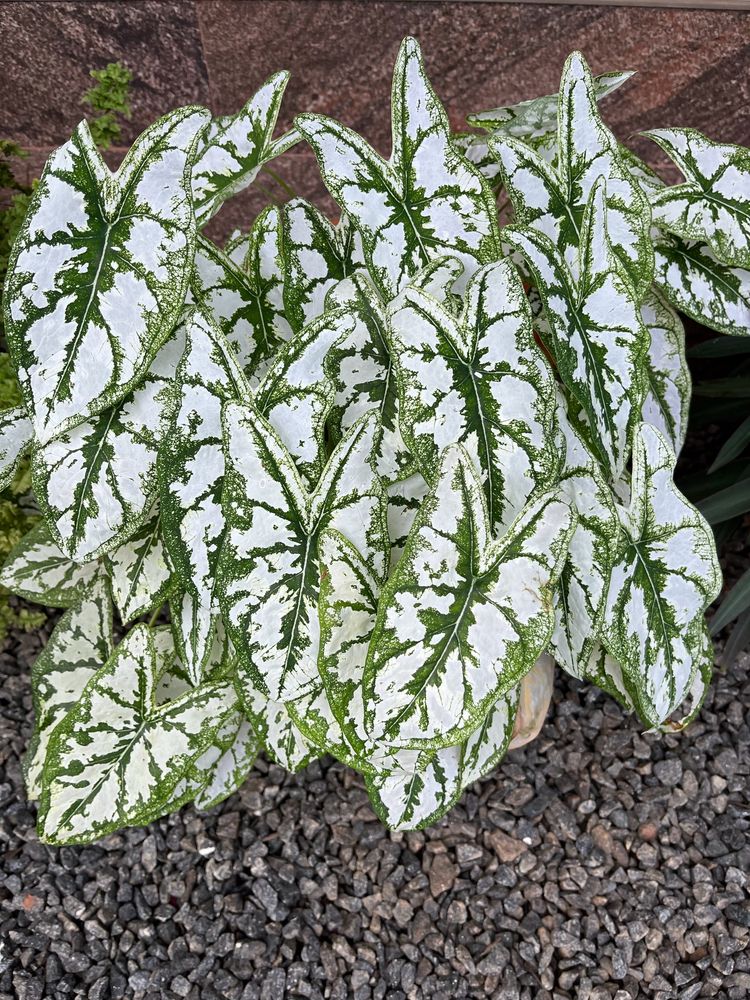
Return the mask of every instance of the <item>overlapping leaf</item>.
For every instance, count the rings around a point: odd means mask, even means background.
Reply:
[[[213,808],[232,794],[241,786],[248,774],[258,753],[259,742],[248,720],[241,718],[239,713],[235,713],[221,728],[215,739],[215,745],[219,751],[217,758],[208,760],[198,758],[192,768],[197,777],[208,775],[208,780],[200,791],[194,796],[195,807],[205,811]]]
[[[167,114],[139,137],[116,174],[110,174],[83,121],[69,141],[55,152],[49,160],[12,253],[6,285],[6,327],[9,346],[37,438],[42,443],[119,402],[147,373],[155,354],[176,323],[186,292],[194,255],[195,223],[190,193],[190,172],[199,133],[209,119],[203,109],[186,108]]]
[[[390,334],[393,339],[401,402],[400,420],[407,446],[415,454],[422,476],[434,483],[440,453],[452,442],[462,442],[481,472],[492,530],[510,525],[536,486],[548,484],[557,461],[553,446],[554,382],[551,370],[534,341],[531,314],[521,281],[512,263],[508,260],[482,267],[469,282],[463,313],[457,320],[426,293],[408,288],[402,292],[390,316]]]
[[[503,536],[491,540],[482,484],[475,466],[461,446],[455,444],[445,451],[435,486],[421,505],[403,555],[383,590],[365,674],[365,720],[370,739],[401,747],[434,748],[455,744],[476,729],[492,703],[517,684],[549,641],[553,625],[551,592],[563,565],[575,521],[570,508],[557,493],[547,491],[528,504]]]
[[[157,509],[130,538],[104,557],[110,579],[113,599],[124,625],[161,606],[175,587],[177,582],[162,540],[162,519]]]
[[[101,565],[95,561],[81,565],[68,558],[52,538],[47,526],[42,520],[29,531],[11,551],[0,573],[0,584],[15,594],[31,601],[55,608],[68,608],[77,601],[82,591],[101,571]]]
[[[4,490],[12,482],[17,470],[20,461],[30,449],[33,441],[33,428],[31,422],[28,418],[24,407],[20,406],[0,412],[0,490]]]
[[[285,315],[292,328],[297,332],[324,312],[326,295],[333,285],[349,276],[363,265],[361,238],[345,214],[335,226],[314,206],[302,199],[296,198],[284,204],[282,211],[284,265],[285,271],[284,294]]]
[[[604,645],[622,666],[624,684],[645,723],[659,726],[684,699],[693,679],[696,662],[703,650],[702,614],[721,588],[721,573],[710,528],[698,511],[678,492],[672,480],[675,457],[659,432],[647,424],[639,425],[634,443],[631,505],[623,522],[627,541],[612,574],[603,629]]]
[[[585,410],[594,445],[612,478],[618,478],[627,461],[633,426],[638,419],[645,389],[643,370],[649,335],[641,320],[640,309],[632,288],[622,273],[610,244],[604,182],[594,185],[583,222],[577,282],[549,238],[534,229],[504,229],[504,238],[524,254],[534,275],[551,331],[551,347],[562,380]]]
[[[301,115],[296,120],[297,127],[316,152],[328,190],[352,220],[362,236],[364,254],[372,279],[389,299],[431,258],[449,253],[459,258],[465,267],[464,281],[468,279],[479,265],[500,255],[493,197],[478,171],[452,147],[449,121],[426,76],[418,43],[409,37],[402,44],[393,77],[392,100],[393,153],[390,161],[385,161],[355,132],[322,115]]]
[[[551,238],[574,274],[581,263],[578,248],[583,239],[583,217],[593,189],[600,177],[606,181],[606,203],[612,249],[640,299],[652,284],[654,257],[650,231],[650,213],[648,201],[630,172],[616,140],[599,116],[594,85],[589,69],[580,53],[573,53],[566,62],[561,83],[558,107],[558,146],[555,166],[550,164],[526,142],[507,134],[497,135],[490,140],[490,147],[499,158],[505,187],[513,205],[518,222]]]
[[[193,170],[192,188],[198,222],[202,227],[217,213],[224,201],[251,184],[265,164],[293,146],[299,138],[293,130],[274,140],[273,136],[283,95],[289,78],[288,72],[279,72],[272,75],[236,115],[220,117],[212,121]]]
[[[643,421],[655,426],[665,437],[676,454],[680,452],[685,440],[691,395],[691,378],[685,353],[685,332],[679,317],[655,288],[645,298],[641,307],[642,320],[650,335],[650,344],[646,362],[646,370],[648,385],[641,412]]]
[[[240,364],[253,384],[261,377],[264,365],[290,336],[292,331],[284,311],[280,221],[279,210],[270,206],[254,221],[240,264],[233,260],[203,237],[198,238],[192,286],[194,297],[220,329],[236,353]]]
[[[592,649],[600,630],[612,567],[617,556],[620,539],[620,524],[613,498],[597,461],[567,415],[563,396],[560,392],[560,410],[558,418],[558,441],[560,453],[564,458],[559,479],[561,493],[577,513],[578,519],[555,597],[555,623],[550,646],[557,662],[574,676],[582,676],[589,662]]]
[[[663,188],[650,198],[654,223],[689,241],[697,241],[707,244],[719,260],[730,266],[750,268],[750,150],[740,146],[716,143],[694,129],[653,129],[645,134],[655,141],[674,161],[685,177],[685,183]]]
[[[421,473],[417,472],[407,478],[390,485],[387,490],[387,514],[388,528],[391,545],[391,570],[395,565],[402,553],[418,510],[428,490],[428,485]]]
[[[36,499],[55,540],[65,554],[75,561],[88,561],[114,548],[126,540],[145,520],[156,496],[156,450],[170,422],[175,399],[173,381],[184,342],[183,331],[180,327],[161,350],[139,387],[115,407],[77,425],[33,452],[32,478]]]
[[[241,673],[248,673],[253,685],[273,701],[290,701],[300,696],[317,673],[319,567],[317,551],[319,533],[326,527],[337,527],[361,550],[378,574],[383,574],[388,551],[383,492],[370,464],[377,423],[373,413],[356,424],[336,448],[313,494],[306,490],[287,450],[269,425],[253,407],[229,406],[224,411],[225,439],[228,463],[223,502],[228,529],[219,565],[219,596],[223,615],[241,661]]]
[[[112,605],[106,581],[101,576],[82,590],[81,595],[62,616],[43,650],[34,663],[31,676],[35,721],[35,729],[24,763],[24,769],[27,792],[30,798],[37,799],[41,793],[42,772],[51,734],[55,728],[79,699],[87,683],[109,658],[112,651]]]
[[[226,400],[250,399],[250,390],[237,358],[222,335],[212,327],[203,311],[196,308],[185,323],[185,350],[177,368],[176,379],[178,396],[173,419],[159,449],[157,465],[164,540],[175,570],[193,599],[188,617],[191,622],[185,637],[190,649],[188,657],[191,673],[197,683],[207,653],[212,614],[215,610],[214,593],[216,568],[225,528],[221,507],[224,466],[221,419],[221,407]]]
[[[665,237],[655,246],[655,282],[672,305],[693,319],[721,333],[732,335],[750,335],[750,270],[721,264],[709,248],[703,244],[687,243],[676,237]]]
[[[39,824],[41,838],[50,843],[79,843],[100,837],[111,830],[141,821],[169,802],[175,786],[196,757],[207,747],[225,716],[234,710],[236,699],[230,681],[209,682],[157,707],[155,697],[157,677],[154,641],[147,627],[138,625],[128,634],[106,664],[91,678],[78,701],[52,735],[45,765]]]

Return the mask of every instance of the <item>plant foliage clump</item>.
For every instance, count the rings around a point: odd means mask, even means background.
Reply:
[[[676,456],[684,441],[690,389],[679,310],[726,334],[749,332],[748,152],[681,128],[650,133],[683,171],[685,182],[669,188],[606,128],[597,103],[629,74],[594,77],[578,52],[565,65],[558,95],[471,116],[477,131],[455,135],[426,74],[417,42],[406,39],[396,62],[392,95],[393,155],[386,161],[356,132],[321,114],[300,114],[291,133],[273,138],[287,74],[274,74],[235,116],[213,119],[203,108],[185,107],[164,116],[138,138],[116,174],[106,169],[85,121],[49,160],[14,248],[5,293],[6,326],[23,401],[2,415],[3,467],[30,453],[33,489],[43,520],[13,550],[1,578],[15,593],[66,610],[33,670],[36,729],[26,762],[29,795],[39,801],[39,834],[50,843],[85,842],[125,825],[144,823],[191,800],[205,809],[238,788],[259,747],[291,771],[327,752],[361,772],[377,814],[392,828],[432,824],[501,759],[513,738],[523,688],[548,650],[560,668],[603,688],[651,728],[680,729],[698,712],[714,659],[703,615],[722,584],[711,529],[672,482]],[[221,250],[202,231],[225,202],[300,139],[310,143],[342,217],[334,224],[300,197],[269,208]],[[512,206],[512,225],[499,226],[496,192]]]

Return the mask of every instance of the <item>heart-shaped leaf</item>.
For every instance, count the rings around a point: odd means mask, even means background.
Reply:
[[[81,565],[68,558],[54,541],[46,524],[42,520],[26,534],[10,552],[0,574],[0,585],[17,595],[48,607],[67,608],[76,603],[82,591],[102,570],[101,563],[91,562]]]
[[[370,739],[395,746],[432,749],[457,743],[477,728],[493,702],[517,684],[549,641],[553,629],[552,591],[563,565],[575,520],[570,508],[555,491],[544,493],[528,504],[503,536],[491,540],[482,482],[473,462],[459,444],[445,450],[434,488],[423,501],[401,558],[383,591],[365,673],[365,720]]]
[[[176,783],[199,754],[207,747],[225,716],[234,710],[237,698],[229,681],[210,682],[158,707],[154,699],[157,679],[154,641],[147,627],[138,625],[129,633],[110,658],[86,685],[81,697],[52,735],[45,765],[39,821],[40,836],[50,844],[79,843],[98,838],[113,829],[132,824],[168,804]]]
[[[289,77],[289,72],[279,72],[272,75],[236,115],[217,118],[210,123],[205,142],[193,167],[192,186],[196,216],[200,225],[205,225],[218,211],[226,200],[251,184],[265,164],[293,146],[300,138],[293,130],[273,141],[273,136],[283,96]]]
[[[83,121],[71,139],[50,156],[11,255],[5,291],[7,339],[38,442],[43,443],[117,403],[146,375],[155,354],[176,323],[187,289],[195,245],[195,222],[190,193],[190,172],[199,133],[209,120],[207,111],[188,107],[164,116],[138,138],[117,173],[110,174]]]
[[[551,347],[562,380],[585,410],[594,444],[611,477],[618,478],[628,459],[633,426],[638,419],[646,387],[643,372],[645,355],[648,348],[648,333],[641,320],[639,306],[632,288],[622,272],[610,244],[604,184],[600,181],[593,188],[584,220],[579,255],[579,280],[575,281],[568,267],[548,237],[534,229],[504,229],[504,237],[525,256],[534,275],[551,331]]]
[[[326,295],[333,285],[347,277],[364,264],[360,236],[345,215],[335,227],[316,207],[297,197],[285,204],[282,210],[285,281],[284,286],[285,314],[295,333],[324,312]]]
[[[480,268],[468,284],[463,312],[457,320],[426,293],[408,288],[401,293],[390,315],[390,334],[393,340],[401,402],[400,422],[408,448],[414,453],[423,477],[434,484],[440,453],[452,442],[462,442],[482,474],[492,530],[509,525],[537,486],[548,484],[558,460],[552,443],[555,405],[553,373],[535,343],[530,309],[519,277],[511,261],[506,260]]]
[[[253,406],[243,407],[232,404],[224,409],[225,444],[228,463],[222,502],[228,529],[219,564],[219,599],[230,636],[240,656],[240,686],[244,675],[272,702],[290,701],[302,695],[317,673],[319,567],[317,550],[320,532],[329,526],[337,528],[359,548],[377,575],[384,573],[388,550],[384,494],[370,463],[377,427],[377,415],[369,414],[352,427],[332,455],[313,494],[307,492],[287,450],[274,431]]]
[[[425,73],[419,45],[412,37],[402,43],[394,72],[392,92],[392,124],[393,150],[390,162],[383,159],[357,133],[322,115],[298,115],[294,124],[314,149],[328,190],[358,228],[368,269],[379,289],[390,299],[429,260],[447,253],[458,257],[464,265],[466,281],[482,263],[500,256],[494,200],[480,173],[453,148],[448,118]]]
[[[162,518],[159,511],[155,511],[133,536],[105,556],[105,561],[110,578],[113,599],[124,625],[161,606],[177,584],[171,565],[162,541]]]
[[[558,107],[558,143],[556,165],[551,165],[527,143],[509,133],[493,136],[489,144],[500,162],[504,184],[514,208],[518,222],[551,238],[577,278],[581,264],[578,249],[583,241],[583,217],[594,186],[603,178],[606,183],[606,204],[612,250],[641,300],[652,283],[654,258],[650,232],[650,213],[648,201],[627,167],[616,140],[599,115],[595,88],[588,66],[580,53],[573,53],[566,62],[562,77]]]
[[[688,241],[695,240],[708,245],[719,260],[730,266],[750,269],[750,150],[741,146],[716,143],[696,130],[674,128],[653,130],[644,133],[656,142],[678,166],[685,178],[685,183],[663,188],[651,197],[653,222]]]
[[[636,434],[633,451],[632,500],[624,518],[626,545],[612,572],[603,631],[604,645],[622,666],[624,684],[642,719],[651,725],[659,726],[684,700],[693,678],[695,664],[703,648],[702,615],[721,588],[721,576],[712,532],[702,515],[681,495],[673,483],[674,455],[659,432],[647,424],[640,424]]]
[[[145,378],[136,390],[114,407],[76,426],[34,451],[32,465],[32,478],[36,499],[55,540],[65,554],[75,561],[89,561],[117,547],[139,528],[147,516],[155,498],[157,449],[170,421],[175,400],[173,381],[185,340],[181,327],[161,349]]]
[[[724,334],[746,336],[750,334],[750,270],[727,266],[720,263],[706,245],[685,242],[676,237],[665,237],[655,246],[655,282],[672,305],[696,321]]]
[[[42,772],[51,734],[66,714],[78,701],[87,683],[108,659],[112,652],[112,604],[105,578],[101,576],[82,590],[79,597],[59,620],[45,647],[33,664],[31,678],[35,720],[35,730],[24,761],[24,775],[29,798],[38,799],[41,793]]]

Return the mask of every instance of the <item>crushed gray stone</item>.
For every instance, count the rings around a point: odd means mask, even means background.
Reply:
[[[745,1000],[750,993],[750,799],[749,656],[716,675],[699,718],[685,733],[663,737],[645,733],[606,696],[559,675],[554,703],[539,739],[509,755],[492,776],[473,787],[445,820],[423,832],[389,834],[375,818],[359,777],[327,758],[292,776],[261,758],[241,791],[206,815],[189,807],[144,829],[129,829],[90,846],[54,849],[39,843],[34,830],[35,809],[24,800],[20,760],[31,730],[30,666],[46,635],[14,635],[0,654],[3,682],[0,706],[0,1000],[114,1000],[279,1000],[284,997],[342,1000],[459,1000],[463,998],[617,1000],[717,997]]]

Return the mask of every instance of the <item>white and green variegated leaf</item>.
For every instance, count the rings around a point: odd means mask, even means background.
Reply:
[[[180,327],[159,352],[142,383],[126,398],[109,410],[79,424],[33,451],[32,478],[36,499],[55,540],[66,555],[78,562],[89,561],[117,547],[138,529],[148,515],[156,494],[156,459],[158,446],[169,424],[175,400],[173,382],[184,341]]]
[[[309,741],[295,723],[287,703],[271,699],[256,685],[252,674],[246,672],[237,683],[243,708],[251,723],[253,729],[266,752],[282,767],[288,771],[295,772],[302,770],[313,760],[322,755],[322,750]]]
[[[113,599],[123,623],[128,624],[136,618],[161,606],[176,586],[177,581],[162,540],[162,515],[157,509],[130,538],[105,556],[105,563],[109,574]]]
[[[592,646],[588,661],[583,666],[581,677],[595,685],[607,693],[617,701],[628,711],[635,711],[636,706],[631,697],[626,684],[622,666],[607,650],[603,644],[597,639]]]
[[[208,121],[208,112],[197,108],[183,108],[164,116],[139,137],[114,176],[106,167],[84,121],[79,125],[71,139],[50,156],[11,255],[5,289],[7,339],[23,395],[38,441],[43,444],[70,428],[113,406],[133,389],[147,372],[157,351],[175,325],[187,291],[195,244],[195,222],[190,194],[190,172],[199,133]]]
[[[452,146],[449,120],[426,76],[418,43],[409,37],[402,44],[394,72],[392,94],[392,125],[393,149],[390,161],[384,160],[355,132],[322,115],[301,115],[294,122],[315,151],[328,190],[360,231],[367,266],[380,291],[390,299],[429,259],[451,253],[464,263],[466,281],[481,264],[500,255],[494,199],[480,173]]]
[[[650,130],[645,134],[656,142],[673,160],[685,177],[685,183],[664,188],[651,196],[652,217],[655,224],[689,241],[697,241],[707,244],[719,260],[729,266],[750,269],[750,150],[737,145],[716,143],[696,130],[684,128]]]
[[[81,590],[80,596],[59,620],[45,647],[32,666],[31,678],[35,720],[35,730],[24,761],[24,773],[29,798],[38,799],[41,793],[42,772],[51,734],[66,714],[78,701],[87,683],[109,658],[112,652],[112,605],[106,581],[102,576]]]
[[[157,468],[164,542],[175,570],[190,596],[181,606],[181,620],[186,623],[185,639],[190,651],[186,655],[191,676],[197,684],[208,650],[211,621],[217,611],[214,595],[217,564],[225,530],[221,501],[225,463],[221,419],[224,401],[250,399],[250,390],[237,357],[221,333],[215,329],[201,309],[195,309],[185,323],[185,350],[176,371],[176,404],[172,422],[159,447]]]
[[[533,146],[535,140],[545,138],[557,130],[559,93],[536,98],[525,100],[512,105],[467,115],[467,122],[471,125],[491,133],[501,132],[525,140]],[[591,92],[597,103],[624,84],[633,75],[632,71],[614,71],[591,77]]]
[[[194,801],[196,807],[204,812],[213,808],[231,795],[241,786],[248,774],[258,754],[259,742],[249,721],[237,713],[228,720],[217,734],[216,739],[220,754],[210,767],[206,767],[207,762],[198,757],[192,769],[198,778],[208,776],[208,781],[195,796]]]
[[[704,650],[703,633],[700,627],[703,613],[721,589],[721,576],[713,535],[705,519],[677,490],[672,479],[676,458],[660,433],[648,424],[640,424],[634,442],[631,504],[622,519],[626,539],[621,556],[613,568],[602,635],[605,647],[623,667],[624,683],[643,721],[659,726],[683,701],[692,682],[696,662]]]
[[[253,406],[243,407],[233,404],[224,408],[224,423],[227,464],[223,503],[228,529],[219,564],[219,599],[228,631],[240,658],[239,683],[251,685],[273,702],[291,701],[303,696],[317,676],[319,567],[318,548],[319,533],[327,527],[337,528],[361,551],[376,574],[384,575],[388,550],[384,493],[370,463],[377,429],[377,416],[371,413],[355,424],[335,449],[313,494],[308,493],[286,448],[272,428]]]
[[[389,829],[404,830],[420,829],[432,825],[455,805],[464,789],[493,769],[506,752],[512,736],[519,692],[516,686],[491,707],[481,723],[463,743],[432,751],[401,751],[394,760],[398,762],[391,768],[365,775],[365,782],[373,807],[381,820]]]
[[[289,72],[279,72],[272,75],[236,115],[220,117],[212,121],[206,135],[206,139],[193,168],[192,187],[197,221],[202,227],[216,214],[226,200],[251,184],[265,164],[295,144],[299,138],[292,130],[274,141],[273,136],[283,95],[289,78]]]
[[[192,288],[197,302],[202,305],[236,352],[240,363],[253,384],[259,379],[268,361],[291,335],[292,331],[285,315],[283,301],[283,275],[281,255],[281,230],[279,209],[269,206],[255,221],[249,235],[242,263],[234,261],[203,237],[199,237],[196,250],[196,262]]]
[[[326,295],[336,283],[348,277],[364,264],[360,236],[345,214],[335,226],[315,207],[301,198],[295,198],[286,203],[282,209],[284,266],[285,270],[284,299],[286,316],[295,333],[324,312]]]
[[[552,590],[562,568],[575,522],[571,509],[558,493],[546,492],[527,505],[503,537],[490,538],[486,501],[479,473],[460,444],[445,450],[435,485],[422,503],[402,557],[383,589],[364,680],[366,727],[371,739],[399,747],[434,748],[458,743],[476,729],[492,703],[518,683],[547,644],[553,630]]]
[[[675,454],[679,454],[685,441],[691,394],[691,378],[685,352],[685,332],[680,318],[656,289],[652,289],[644,298],[641,308],[642,320],[650,335],[650,344],[646,360],[646,369],[648,385],[641,412],[643,421],[657,428],[666,438]]]
[[[337,287],[330,299],[342,306],[354,321],[351,331],[331,347],[325,360],[325,366],[333,384],[335,395],[329,422],[335,439],[339,439],[365,412],[374,409],[378,412],[382,433],[377,447],[376,470],[386,482],[392,482],[409,474],[412,461],[403,439],[398,416],[399,404],[394,365],[389,348],[387,329],[388,320],[381,300],[365,276],[357,274]]]
[[[183,673],[192,685],[198,684],[201,680],[218,674],[232,656],[230,644],[218,608],[214,610],[204,601],[199,600],[191,591],[186,590],[180,594],[173,594],[170,599],[170,609],[174,642]]]
[[[31,448],[33,441],[33,426],[26,414],[26,410],[22,405],[0,412],[0,490],[6,489],[14,479],[19,463]]]
[[[327,312],[312,322],[283,348],[268,368],[254,395],[255,407],[268,419],[292,457],[302,478],[309,485],[315,485],[325,463],[327,439],[326,421],[334,401],[332,385],[325,366],[326,358],[333,345],[350,335],[355,325],[355,318],[347,309],[338,308]]]
[[[455,318],[434,299],[419,290],[407,288],[400,295],[389,319],[400,394],[400,420],[406,444],[414,454],[425,480],[434,483],[442,450],[453,442],[461,442],[481,472],[492,530],[509,526],[535,488],[549,483],[557,462],[553,441],[555,401],[553,373],[534,341],[531,312],[520,279],[510,259],[482,267],[469,282],[462,316]]]
[[[81,565],[68,558],[53,539],[46,524],[42,521],[33,527],[10,552],[0,574],[0,585],[17,595],[48,607],[68,608],[77,601],[83,589],[103,572],[100,562],[92,562]]]
[[[562,380],[584,409],[591,431],[593,443],[611,477],[616,479],[622,472],[628,459],[633,426],[640,417],[640,408],[646,389],[643,371],[648,344],[648,332],[641,321],[640,308],[631,285],[624,276],[610,244],[604,182],[594,185],[584,219],[579,254],[579,277],[577,281],[549,238],[534,229],[504,229],[504,236],[528,261],[541,297],[550,330],[550,345]]]
[[[242,268],[246,259],[250,243],[250,234],[237,229],[232,231],[226,241],[224,247],[224,253],[237,267]]]
[[[421,473],[417,472],[411,476],[387,487],[387,512],[388,528],[391,545],[391,554],[390,569],[392,570],[402,553],[408,536],[421,503],[428,491],[428,485]]]
[[[45,762],[39,828],[41,839],[55,844],[87,842],[115,829],[136,823],[169,803],[176,784],[196,757],[208,746],[225,716],[235,709],[236,697],[230,681],[209,682],[157,707],[155,697],[157,678],[154,642],[147,627],[139,624],[129,633],[105,665],[89,681],[79,699],[53,733]]]
[[[666,236],[655,245],[655,282],[672,305],[693,319],[718,332],[730,335],[750,335],[750,270],[737,267],[729,267],[719,262],[708,246],[685,242],[678,238]]]
[[[601,626],[612,567],[617,556],[620,539],[620,524],[612,493],[595,458],[566,413],[563,394],[559,392],[558,437],[559,451],[563,461],[559,478],[559,486],[562,494],[577,513],[578,519],[554,599],[555,624],[550,643],[550,648],[557,662],[573,676],[583,677]]]
[[[550,164],[526,142],[510,133],[497,135],[489,141],[501,165],[504,184],[520,224],[530,227],[552,239],[576,277],[581,263],[578,248],[582,241],[583,216],[594,186],[601,177],[606,183],[606,204],[612,250],[632,283],[639,300],[645,294],[653,279],[654,257],[650,233],[650,213],[648,201],[630,172],[615,138],[602,121],[597,107],[595,89],[589,69],[580,53],[573,53],[565,63],[558,104],[558,146],[555,166]]]

